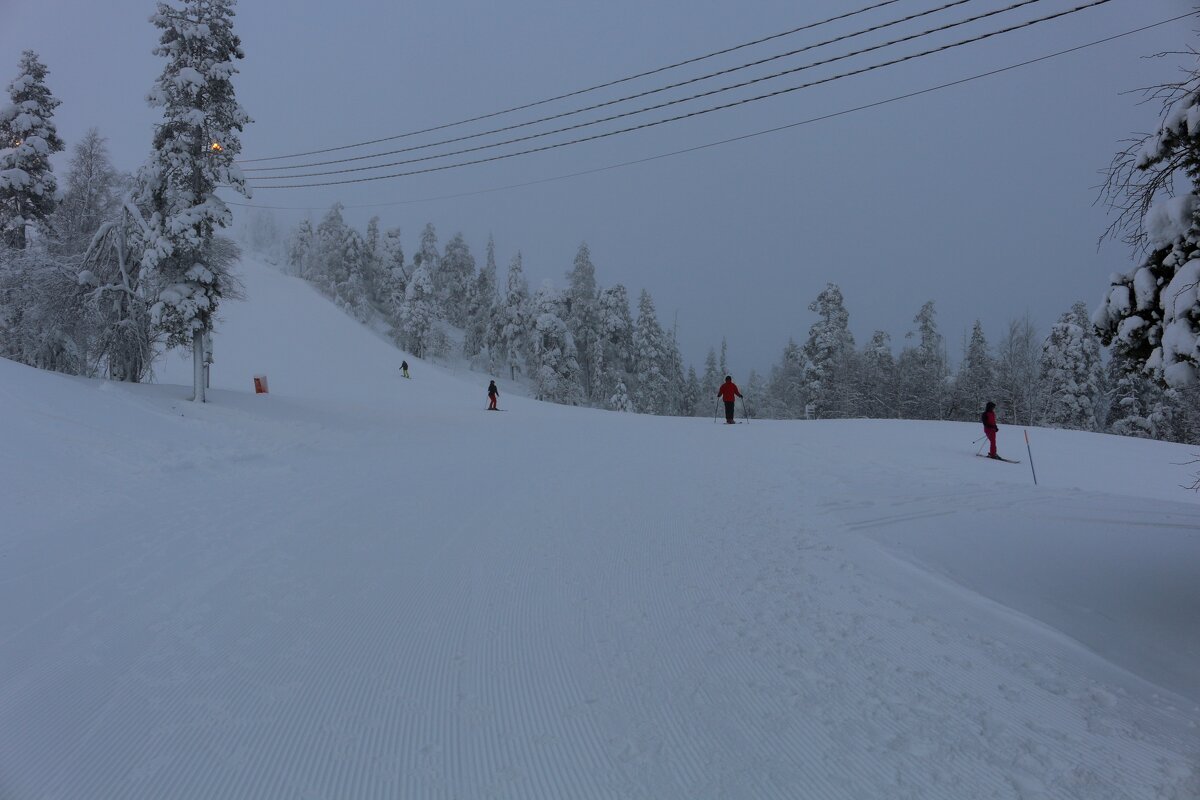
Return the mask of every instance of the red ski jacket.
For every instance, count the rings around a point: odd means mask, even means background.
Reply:
[[[982,417],[983,424],[986,431],[998,431],[998,427],[996,423],[995,411],[986,411]]]
[[[725,402],[733,402],[735,398],[742,396],[736,384],[731,381],[727,381],[719,388],[718,393]]]

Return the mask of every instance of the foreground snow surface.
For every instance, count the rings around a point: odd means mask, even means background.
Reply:
[[[551,406],[503,393],[500,413],[484,412],[487,375],[443,370],[409,357],[414,379],[398,378],[399,353],[294,280],[246,263],[247,301],[225,304],[210,404],[197,408],[178,385],[128,386],[50,375],[0,360],[0,799],[40,798],[1173,798],[1200,798],[1200,502],[1180,488],[1191,448],[1081,433],[1031,430],[1040,486],[1033,486],[1028,468],[974,458],[976,426],[950,423],[757,421],[737,427]],[[1002,451],[1025,459],[1018,429],[1001,429]],[[170,361],[160,378],[186,382],[188,365]],[[253,373],[269,375],[271,395],[250,394]]]

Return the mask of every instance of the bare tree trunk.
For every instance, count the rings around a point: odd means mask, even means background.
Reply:
[[[194,394],[192,400],[199,403],[206,403],[205,394],[204,345],[204,333],[197,329],[193,334],[193,342]]]

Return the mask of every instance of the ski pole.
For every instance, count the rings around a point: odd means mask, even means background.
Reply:
[[[714,408],[714,414],[713,421],[715,425],[717,422],[720,406],[720,400],[715,401]]]
[[[750,416],[747,410],[745,399],[742,395],[738,397],[742,400],[742,404],[744,421],[748,423],[750,418]]]
[[[1036,486],[1038,483],[1036,476],[1036,472],[1033,462],[1027,428],[1024,432],[1025,439],[1027,447],[1027,452],[1030,460],[1030,464],[1033,477]]]

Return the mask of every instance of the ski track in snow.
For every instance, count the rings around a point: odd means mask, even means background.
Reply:
[[[213,405],[196,410],[172,387],[118,387],[41,374],[1,361],[5,431],[31,462],[0,474],[7,519],[0,550],[0,718],[0,799],[57,798],[1048,798],[1181,800],[1200,797],[1200,692],[1188,678],[1196,651],[1165,626],[1156,645],[1108,635],[1088,620],[1153,609],[1144,585],[1120,588],[1112,609],[1086,582],[1136,567],[1103,558],[1160,546],[1194,572],[1200,506],[1104,494],[1097,485],[1054,485],[1055,457],[1045,458],[1046,487],[952,449],[968,425],[755,423],[715,437],[711,421],[657,419],[546,406],[504,393],[511,415],[483,415],[479,375],[449,375],[410,357],[415,379],[398,387],[390,374],[400,357],[296,282],[252,267],[246,305],[226,303],[226,335],[272,347],[261,328],[304,319],[324,341],[307,343],[299,322],[276,337],[301,351],[295,367],[272,365],[270,397],[215,391]],[[1106,543],[1058,595],[1052,589],[1059,552],[1085,538]],[[357,358],[300,382],[322,346]],[[1155,564],[1162,589],[1181,605],[1197,596]],[[1123,453],[1124,441],[1058,436]],[[269,292],[280,306],[270,314],[253,299]]]

